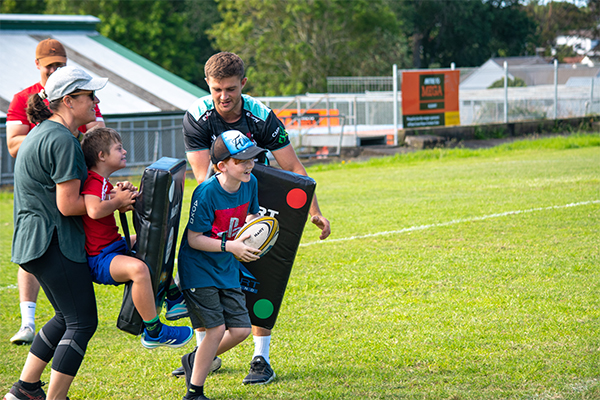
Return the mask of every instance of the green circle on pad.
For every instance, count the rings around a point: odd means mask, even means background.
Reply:
[[[257,301],[254,305],[253,310],[257,318],[264,319],[268,318],[273,314],[274,308],[273,304],[268,300],[266,299],[262,299]]]

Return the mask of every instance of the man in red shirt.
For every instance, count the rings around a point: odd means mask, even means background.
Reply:
[[[14,95],[7,112],[6,127],[6,134],[8,151],[12,157],[16,157],[21,143],[26,136],[36,125],[29,122],[26,114],[27,102],[30,95],[39,93],[44,87],[49,76],[57,69],[66,65],[67,57],[65,48],[59,41],[52,39],[47,39],[40,42],[37,47],[35,63],[40,72],[41,78],[39,82]],[[11,338],[11,342],[15,344],[28,344],[32,342],[35,334],[35,314],[36,302],[39,291],[39,284],[34,276],[19,268],[18,277],[18,283],[22,321],[20,331]],[[96,121],[80,127],[79,131],[84,133],[93,126],[104,126],[104,120],[96,104]]]

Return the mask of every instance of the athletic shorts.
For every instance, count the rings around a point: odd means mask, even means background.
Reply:
[[[113,259],[118,255],[127,255],[127,247],[125,238],[117,241],[106,247],[96,256],[88,256],[88,262],[93,282],[100,284],[111,285],[117,286],[122,284],[114,280],[110,274],[110,265]]]
[[[193,329],[202,328],[210,329],[224,324],[228,328],[251,328],[251,322],[245,303],[245,296],[240,288],[226,289],[218,289],[215,287],[206,287],[202,288],[195,288],[183,290],[184,295]]]

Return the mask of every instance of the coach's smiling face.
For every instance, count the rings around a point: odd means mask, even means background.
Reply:
[[[210,78],[205,79],[209,87],[215,108],[221,117],[228,123],[236,122],[241,117],[242,111],[242,90],[248,78],[239,79],[241,78],[235,76],[219,79]]]

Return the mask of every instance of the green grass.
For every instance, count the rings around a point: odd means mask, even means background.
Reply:
[[[307,225],[273,335],[271,358],[278,379],[266,387],[241,386],[253,351],[251,339],[223,356],[223,370],[207,378],[207,394],[214,399],[600,399],[600,135],[593,134],[516,142],[486,150],[438,149],[356,163],[348,161],[309,168],[309,174],[318,182],[317,191],[322,210],[332,223],[331,240],[319,242],[317,229]],[[96,285],[100,323],[70,393],[71,399],[180,399],[185,392],[184,381],[169,377],[170,370],[178,366],[180,356],[193,348],[144,350],[137,338],[117,330],[115,324],[122,296],[122,289]],[[0,322],[0,390],[7,390],[17,378],[29,348],[12,346],[8,341],[20,323],[15,265],[9,262],[12,227],[12,194],[0,191]],[[40,296],[37,317],[38,328],[53,314],[44,295]],[[187,180],[184,210],[187,214],[193,183]]]

